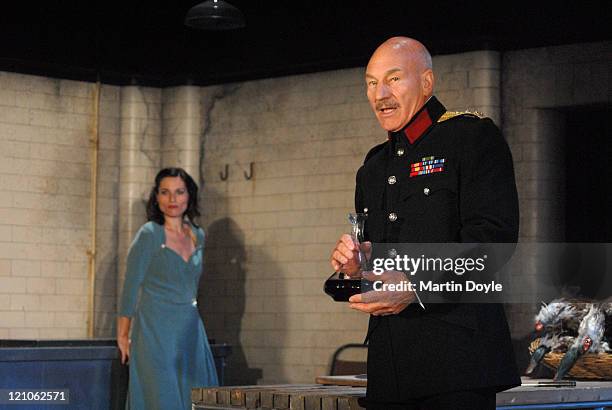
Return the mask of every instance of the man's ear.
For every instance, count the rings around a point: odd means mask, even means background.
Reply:
[[[426,69],[422,74],[422,87],[424,94],[425,95],[429,96],[433,94],[434,84],[435,81],[433,71],[430,69]]]

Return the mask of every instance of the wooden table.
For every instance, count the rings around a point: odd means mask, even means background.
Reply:
[[[521,386],[498,393],[496,399],[497,410],[542,409],[552,410],[557,409],[603,409],[607,406],[612,406],[612,382],[608,381],[601,382],[597,381],[577,381],[575,387],[533,387]],[[522,378],[522,384],[532,384],[537,382],[538,380],[526,378]]]
[[[365,387],[357,387],[333,385],[309,384],[285,384],[283,385],[266,385],[225,387],[193,389],[192,394],[194,409],[201,410],[233,410],[240,409],[277,410],[360,410],[364,409],[357,403],[358,398],[365,396]]]
[[[275,410],[362,410],[357,401],[359,397],[364,397],[367,380],[364,374],[354,376],[321,376],[316,378],[316,384],[295,384],[242,386],[193,389],[194,410],[238,410],[242,409]],[[496,403],[498,410],[542,409],[603,409],[607,406],[612,406],[612,382],[577,381],[575,387],[535,387],[521,386],[497,394]],[[523,384],[536,384],[538,380],[522,378]]]

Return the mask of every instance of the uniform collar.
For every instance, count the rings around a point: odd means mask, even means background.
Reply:
[[[429,130],[432,125],[436,123],[441,116],[446,112],[446,108],[439,102],[435,96],[431,96],[424,105],[412,118],[404,128],[395,132],[389,132],[389,139],[394,139],[398,141],[402,140],[401,136],[404,136],[410,144],[414,144],[425,132]]]

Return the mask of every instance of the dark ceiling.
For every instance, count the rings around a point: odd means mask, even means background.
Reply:
[[[186,84],[202,85],[350,67],[363,66],[376,45],[391,35],[407,35],[422,40],[434,55],[481,49],[508,50],[562,44],[611,40],[609,2],[558,1],[549,7],[538,1],[526,3],[500,2],[423,1],[409,0],[355,1],[228,0],[245,13],[247,28],[221,32],[199,31],[184,26],[183,20],[187,11],[198,0],[126,1],[119,3],[83,0],[79,2],[53,1],[4,5],[0,13],[0,70],[93,81],[98,77],[105,83],[164,86]]]

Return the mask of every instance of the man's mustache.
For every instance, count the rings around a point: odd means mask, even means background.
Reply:
[[[388,108],[396,108],[399,106],[396,101],[388,100],[383,100],[376,102],[376,103],[375,107],[377,111]]]

